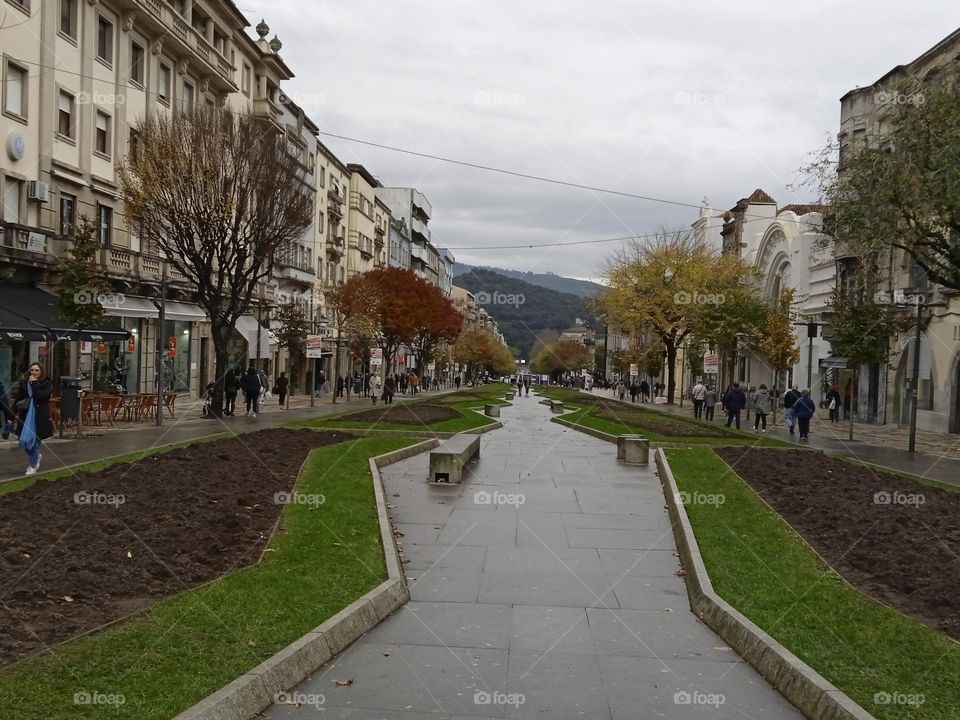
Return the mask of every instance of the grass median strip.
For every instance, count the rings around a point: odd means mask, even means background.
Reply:
[[[685,493],[686,509],[714,588],[717,593],[880,720],[897,720],[908,717],[929,720],[953,720],[960,705],[960,645],[895,610],[869,599],[847,584],[710,449],[673,449],[666,452],[681,492]]]
[[[74,639],[55,648],[52,652],[25,659],[0,671],[0,714],[5,720],[99,718],[105,716],[141,720],[168,719],[252,668],[315,627],[384,580],[386,574],[368,458],[412,444],[416,439],[387,437],[362,439],[319,448],[309,456],[296,491],[299,498],[323,497],[323,502],[292,502],[284,507],[281,525],[258,564],[234,572],[208,584],[158,602],[143,614],[94,634]]]

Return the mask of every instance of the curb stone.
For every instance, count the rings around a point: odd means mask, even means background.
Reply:
[[[691,611],[713,630],[767,681],[810,720],[875,720],[875,718],[813,669],[715,593],[704,563],[688,517],[679,498],[679,490],[663,449],[659,448],[654,454],[685,576]]]
[[[389,523],[382,480],[379,469],[435,447],[439,444],[435,438],[368,459],[373,479],[378,517],[388,579],[282,650],[175,717],[174,720],[252,720],[273,703],[277,694],[295,686],[407,602],[410,596],[400,561],[398,548]]]

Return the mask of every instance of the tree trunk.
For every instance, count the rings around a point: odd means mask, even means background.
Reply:
[[[338,392],[339,374],[339,362],[340,336],[341,334],[338,330],[338,336],[334,346],[334,350],[332,368],[332,378],[328,378],[328,383],[330,383],[332,388],[332,398],[331,403],[336,404]]]
[[[676,380],[675,377],[675,365],[677,350],[674,342],[665,342],[667,349],[667,366],[666,370],[667,376],[667,403],[672,405],[674,402]]]
[[[219,418],[223,416],[223,412],[225,392],[225,376],[229,368],[229,346],[230,326],[212,326],[211,331],[215,354],[213,399],[209,410],[210,416]],[[201,392],[205,395],[207,388],[201,388]]]

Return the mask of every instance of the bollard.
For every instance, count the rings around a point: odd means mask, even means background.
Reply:
[[[560,414],[564,412],[564,406],[563,402],[557,401],[551,401],[551,410],[553,414]]]
[[[500,406],[495,404],[485,404],[484,408],[484,412],[486,416],[491,417],[500,418]]]
[[[645,465],[649,464],[649,440],[641,435],[623,435],[618,437],[618,448],[617,457],[626,464],[637,465]]]
[[[505,394],[505,397],[507,401],[511,401],[514,399],[515,395],[513,392],[509,392]]]

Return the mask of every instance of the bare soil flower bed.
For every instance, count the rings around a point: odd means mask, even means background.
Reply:
[[[384,406],[350,414],[339,419],[344,421],[370,423],[394,423],[414,425],[428,425],[461,417],[460,413],[454,408],[432,403],[404,403],[402,404]]]
[[[310,449],[350,439],[348,433],[269,429],[232,438],[195,444],[92,472],[82,472],[50,482],[41,480],[25,490],[0,495],[0,666],[4,665],[143,609],[163,598],[197,586],[258,560],[285,505],[277,493],[289,494]]]
[[[848,582],[878,601],[897,608],[954,639],[960,640],[960,575],[957,571],[960,549],[960,494],[923,485],[896,475],[879,472],[812,451],[726,447],[715,451],[769,504]]]
[[[624,424],[664,436],[685,437],[728,437],[728,433],[720,427],[668,415],[661,412],[626,406],[620,403],[599,400],[593,404],[600,408],[594,412],[593,417]]]

